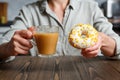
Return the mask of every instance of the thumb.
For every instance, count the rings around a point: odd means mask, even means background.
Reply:
[[[35,27],[33,26],[31,27],[29,27],[28,30],[32,32],[32,35],[35,31]]]
[[[30,39],[32,38],[32,32],[28,30],[21,30],[19,33],[23,38]]]

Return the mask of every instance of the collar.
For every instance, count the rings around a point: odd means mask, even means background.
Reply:
[[[45,11],[47,8],[48,10],[48,5],[47,0],[41,0],[43,1],[39,1],[41,13]],[[77,9],[78,5],[76,4],[78,4],[78,0],[70,0],[70,2],[68,6],[72,9]]]
[[[69,6],[73,9],[76,9],[77,7],[76,3],[77,4],[78,4],[77,0],[70,0]]]
[[[42,13],[46,10],[48,2],[47,4],[47,0],[41,0],[43,1],[39,1],[40,12]]]

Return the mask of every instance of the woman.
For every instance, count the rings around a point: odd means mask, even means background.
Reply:
[[[42,1],[38,1],[34,3],[26,5],[21,9],[19,14],[15,19],[13,25],[11,25],[11,29],[7,32],[5,34],[2,38],[1,40],[0,51],[0,58],[3,59],[7,58],[11,56],[15,56],[19,54],[27,54],[29,51],[30,50],[32,51],[33,47],[31,42],[30,39],[32,39],[32,30],[33,30],[32,26],[45,25],[56,25],[60,26],[59,37],[60,35],[57,46],[57,55],[81,55],[81,54],[85,57],[89,58],[97,56],[100,52],[101,53],[106,56],[111,57],[115,57],[120,54],[120,49],[118,46],[119,43],[120,45],[120,39],[118,35],[112,30],[112,24],[108,22],[106,18],[104,16],[99,8],[97,3],[93,1],[83,0],[44,0]],[[80,53],[80,50],[76,49],[71,46],[70,45],[68,41],[68,36],[72,26],[79,23],[90,24],[96,28],[99,32],[99,41],[93,46],[89,48],[83,49]],[[31,55],[35,56],[35,54],[36,53],[32,52]]]

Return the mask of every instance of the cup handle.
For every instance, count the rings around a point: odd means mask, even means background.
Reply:
[[[36,46],[36,44],[34,40],[30,40],[33,46]]]

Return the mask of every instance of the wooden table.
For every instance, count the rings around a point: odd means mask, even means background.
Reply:
[[[88,59],[78,56],[67,56],[61,57],[43,58],[38,57],[24,56],[19,56],[13,61],[8,63],[0,64],[0,80],[120,80],[120,60],[113,60],[107,59],[104,57],[99,57]]]

